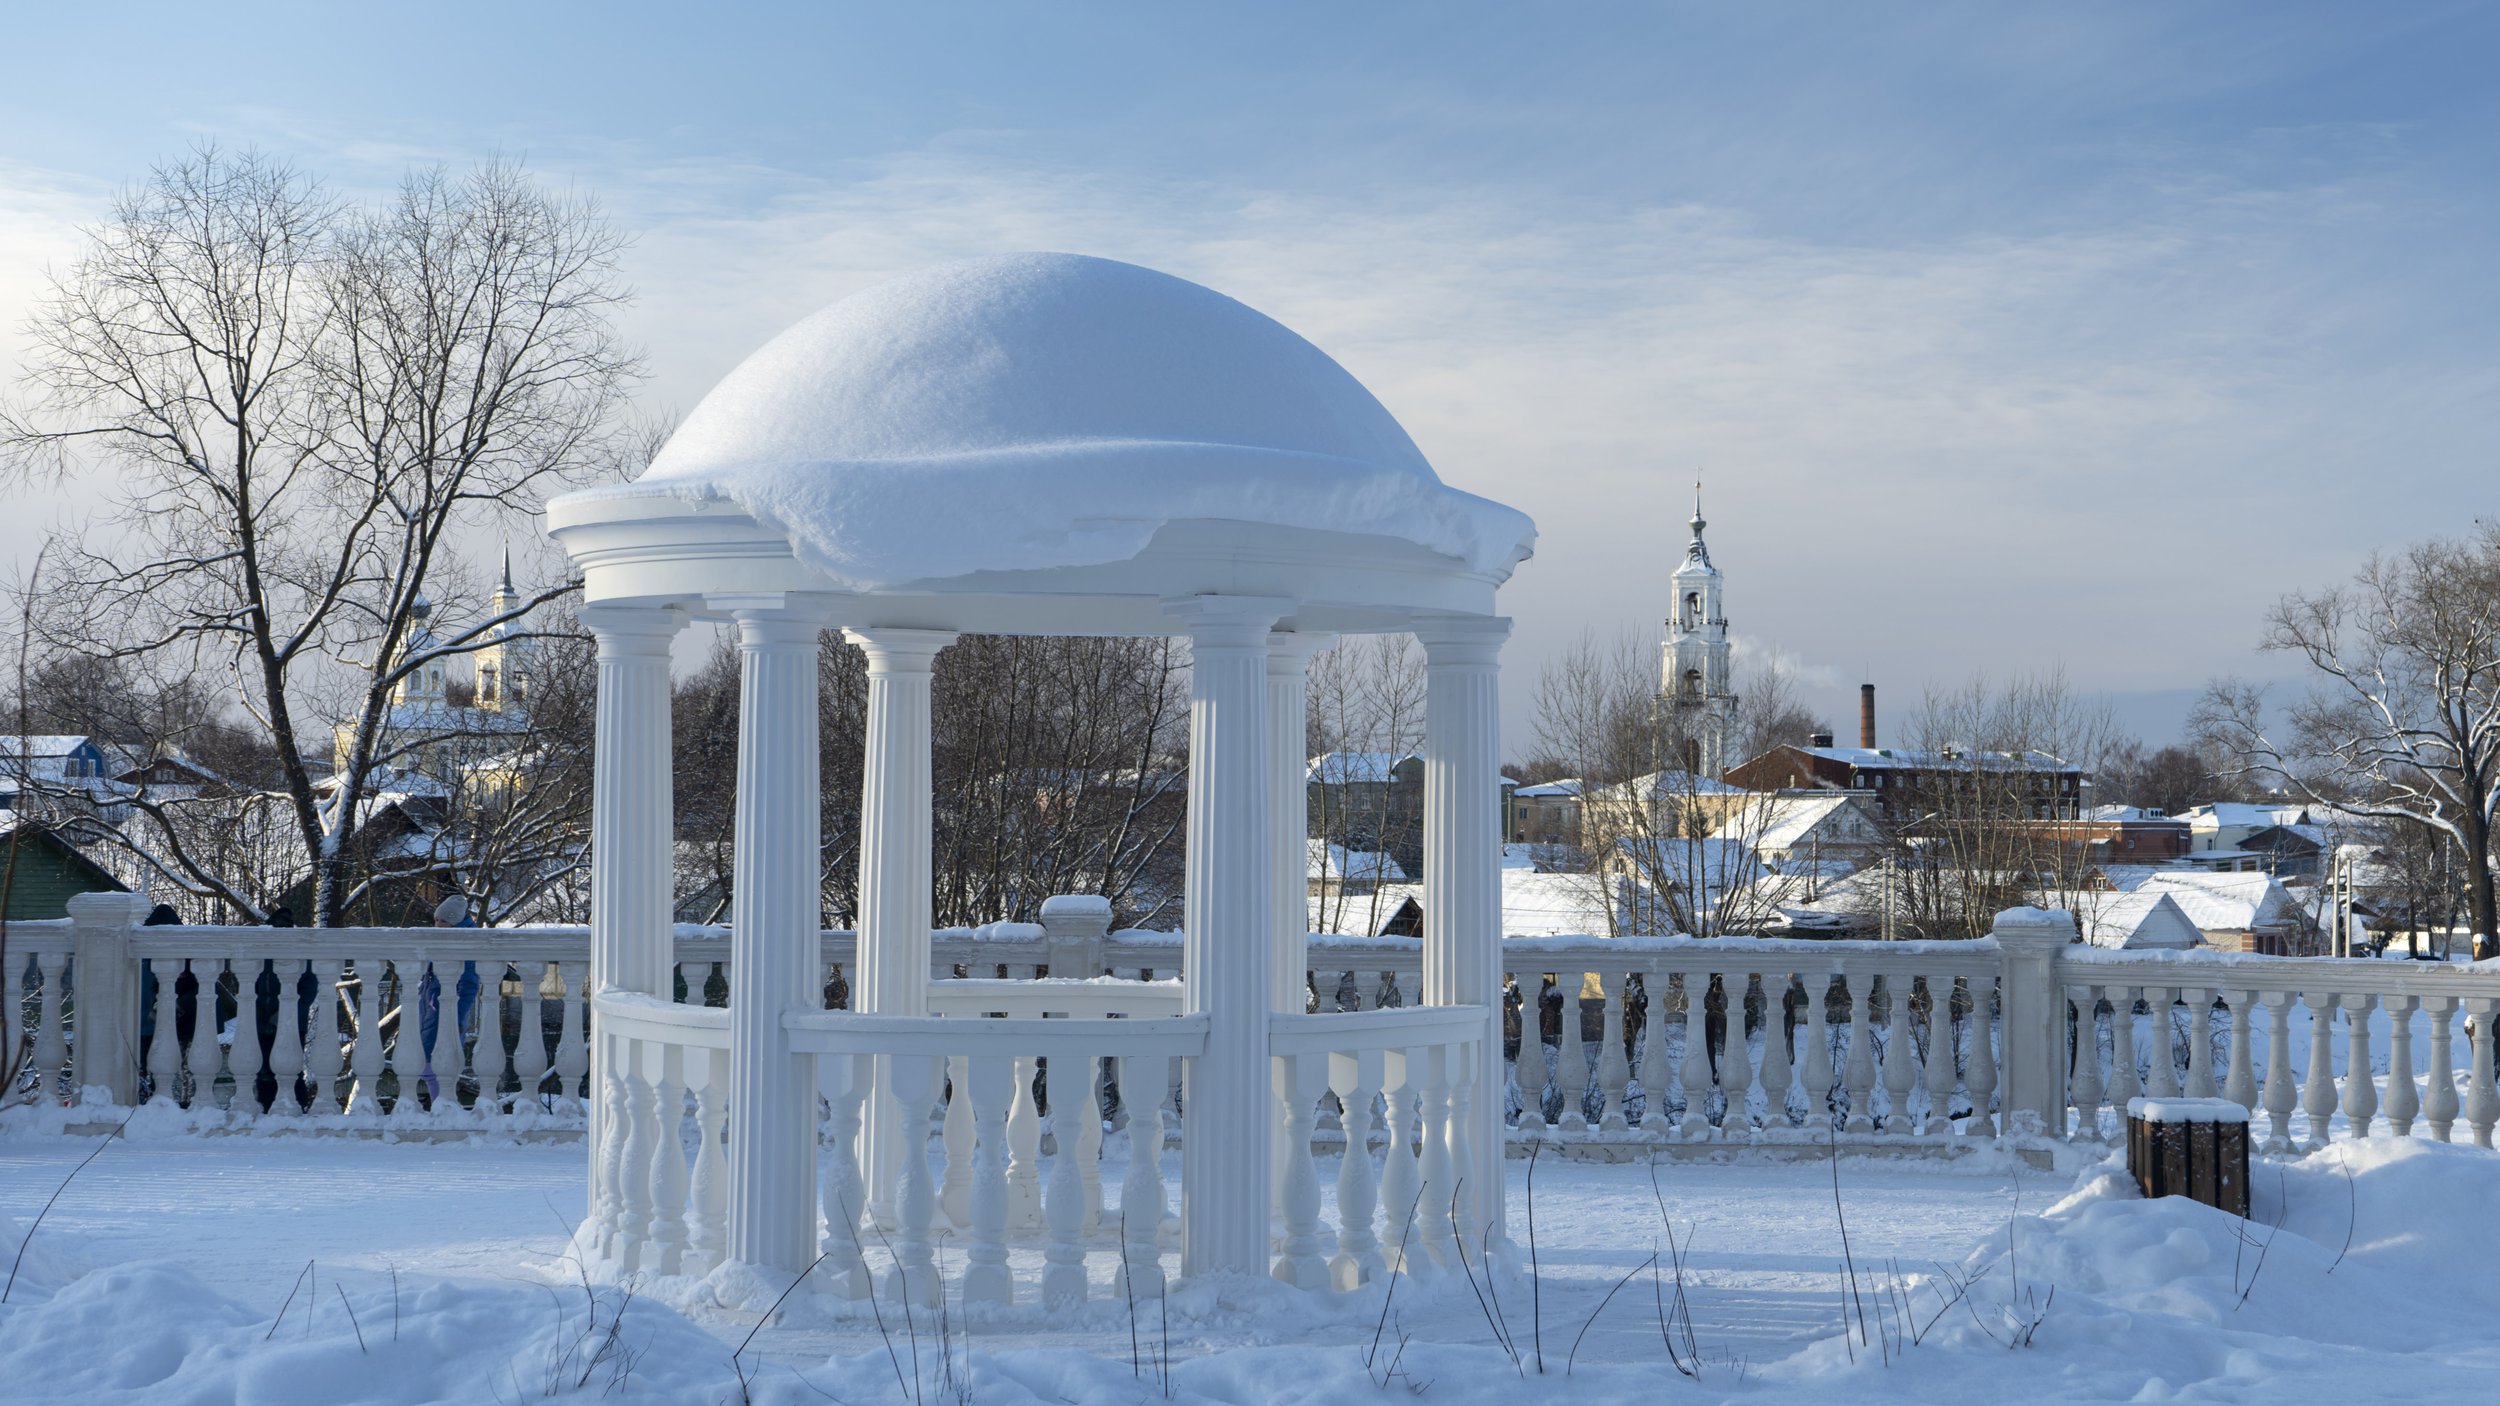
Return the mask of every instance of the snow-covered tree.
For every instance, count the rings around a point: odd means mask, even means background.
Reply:
[[[2284,596],[2271,611],[2261,647],[2294,656],[2304,664],[2312,685],[2283,711],[2281,727],[2270,721],[2264,688],[2228,679],[2211,685],[2197,712],[2199,729],[2231,749],[2244,773],[2310,801],[2334,802],[2359,815],[2419,821],[2453,845],[2478,960],[2500,954],[2500,894],[2495,894],[2494,827],[2500,816],[2500,523],[2485,523],[2470,537],[2425,541],[2393,554],[2373,556],[2347,584]]]

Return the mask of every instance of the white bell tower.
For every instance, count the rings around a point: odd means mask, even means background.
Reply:
[[[1690,741],[1685,756],[1663,758],[1665,765],[1684,767],[1716,780],[1730,763],[1726,753],[1733,727],[1737,699],[1732,688],[1728,626],[1722,607],[1722,576],[1707,554],[1699,487],[1696,483],[1694,512],[1685,559],[1672,576],[1675,598],[1663,651],[1660,693],[1662,720],[1674,722],[1673,733]]]

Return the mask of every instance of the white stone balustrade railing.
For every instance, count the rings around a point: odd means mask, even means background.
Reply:
[[[2137,1095],[2226,1097],[2257,1113],[2264,1152],[2310,1151],[2336,1140],[2385,1133],[2449,1141],[2462,1120],[2477,1145],[2491,1148],[2500,1105],[2494,1082],[2494,1021],[2500,1014],[2500,972],[2427,963],[2263,957],[2204,953],[2143,954],[2079,949],[2062,954],[2056,970],[2070,1019],[2065,1035],[2074,1135],[2084,1141],[2122,1136],[2125,1101]]]
[[[2491,1143],[2500,1112],[2491,1038],[2500,1014],[2500,972],[2427,964],[2182,953],[2114,953],[2070,944],[2052,927],[1964,944],[1546,937],[1506,941],[1510,1139],[1591,1145],[1822,1140],[1935,1143],[2026,1131],[2105,1139],[2133,1093],[2215,1093],[2250,1105],[2269,1151],[2304,1148],[2364,1130]],[[0,989],[0,1048],[23,1055],[20,1089],[67,1099],[83,1088],[225,1110],[228,1119],[360,1114],[473,1122],[529,1105],[575,1112],[589,1061],[585,929],[135,927],[144,907],[127,894],[80,895],[68,921],[12,923]],[[1060,918],[939,933],[931,944],[931,1015],[1107,1018],[1177,1014],[1180,938]],[[1414,938],[1311,936],[1309,1010],[1333,1015],[1420,1008],[1422,945]],[[697,1007],[726,999],[727,930],[684,925],[675,940],[681,1000]],[[851,933],[821,936],[827,1006],[841,1007],[855,966]],[[1342,1096],[1331,1083],[1311,1101],[1314,1136],[1327,1145],[1343,1132]],[[490,971],[501,999],[461,1000]],[[236,1020],[237,983],[249,983],[251,1020]],[[2120,1006],[2133,1060],[2117,1058]],[[205,981],[215,1018],[199,1021]],[[2349,1078],[2356,1051],[2372,1078]],[[1298,1067],[1292,1087],[1325,1079]]]
[[[1206,1047],[1208,1016],[1140,1013],[1133,1016],[893,1016],[803,1012],[786,1017],[794,1051],[819,1061],[818,1086],[830,1109],[819,1195],[828,1288],[859,1299],[879,1291],[864,1254],[868,1197],[854,1142],[868,1098],[890,1095],[904,1112],[905,1126],[937,1127],[944,1170],[933,1172],[925,1135],[902,1158],[891,1209],[892,1268],[883,1290],[934,1306],[941,1290],[935,1249],[942,1234],[961,1234],[966,1247],[958,1288],[966,1302],[1009,1303],[1017,1293],[1007,1254],[1010,1239],[1039,1239],[1044,1247],[1039,1292],[1045,1302],[1081,1301],[1089,1295],[1088,1254],[1111,1257],[1117,1291],[1152,1298],[1163,1291],[1162,1246],[1173,1201],[1160,1158],[1174,1075]],[[1122,1112],[1129,1151],[1117,1208],[1104,1206],[1100,1169],[1107,1114]]]
[[[1494,1095],[1476,1085],[1477,1054],[1486,1030],[1486,1010],[1476,1006],[1427,1006],[1326,1014],[1272,1015],[1269,1040],[1280,1168],[1276,1191],[1283,1235],[1273,1277],[1307,1288],[1352,1289],[1376,1280],[1405,1256],[1450,1268],[1502,1230],[1487,1223],[1463,1178],[1474,1160],[1465,1133],[1473,1100]],[[1320,1170],[1314,1156],[1314,1121],[1323,1096],[1338,1109],[1344,1143],[1335,1181],[1338,1216],[1332,1245],[1322,1240]],[[1376,1170],[1370,1158],[1376,1140],[1382,1157]]]

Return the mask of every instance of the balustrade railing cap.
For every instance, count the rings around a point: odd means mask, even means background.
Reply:
[[[2073,914],[2064,910],[2017,906],[2000,912],[1992,924],[1991,935],[2017,944],[2065,943],[2073,941],[2079,933]]]

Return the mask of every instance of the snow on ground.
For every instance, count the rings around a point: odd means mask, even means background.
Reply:
[[[1700,1379],[1675,1373],[1657,1319],[1674,1281],[1638,1269],[1663,1237],[1647,1166],[1541,1160],[1536,1172],[1537,1276],[1509,1268],[1487,1285],[1525,1362],[1515,1369],[1464,1277],[1400,1278],[1374,1355],[1385,1290],[1317,1297],[1263,1281],[1192,1284],[1136,1324],[1099,1276],[1096,1301],[1071,1320],[1048,1321],[1034,1305],[911,1323],[805,1293],[738,1358],[759,1402],[1163,1401],[1156,1360],[1169,1333],[1171,1400],[1234,1402],[1743,1400],[2393,1400],[2479,1390],[2500,1358],[2485,1340],[2500,1294],[2489,1273],[2500,1238],[2484,1209],[2500,1191],[2500,1159],[2475,1150],[2382,1139],[2258,1169],[2253,1223],[2174,1200],[2146,1204],[2108,1167],[2045,1174],[1990,1157],[1945,1164],[1848,1157],[1838,1169],[1859,1284],[1846,1302],[1830,1164],[1660,1164],[1658,1196],[1691,1248],[1685,1274]],[[0,1318],[0,1374],[8,1399],[49,1402],[457,1402],[545,1398],[551,1384],[587,1399],[703,1403],[740,1399],[732,1353],[756,1319],[699,1305],[692,1280],[656,1286],[625,1308],[615,1347],[637,1354],[620,1382],[617,1351],[599,1355],[621,1298],[609,1290],[589,1300],[561,1256],[582,1195],[580,1148],[489,1142],[435,1146],[305,1137],[167,1137],[114,1142],[77,1176],[46,1218]],[[95,1141],[21,1133],[0,1138],[0,1254],[14,1254],[18,1235]],[[1526,1164],[1510,1164],[1514,1231],[1525,1238]],[[1939,1263],[1976,1285],[1961,1304],[1940,1295]],[[1537,1377],[1532,1307],[1541,1323],[1547,1375]],[[1896,1261],[1907,1312],[1890,1307]],[[1017,1256],[1029,1301],[1036,1262]]]

